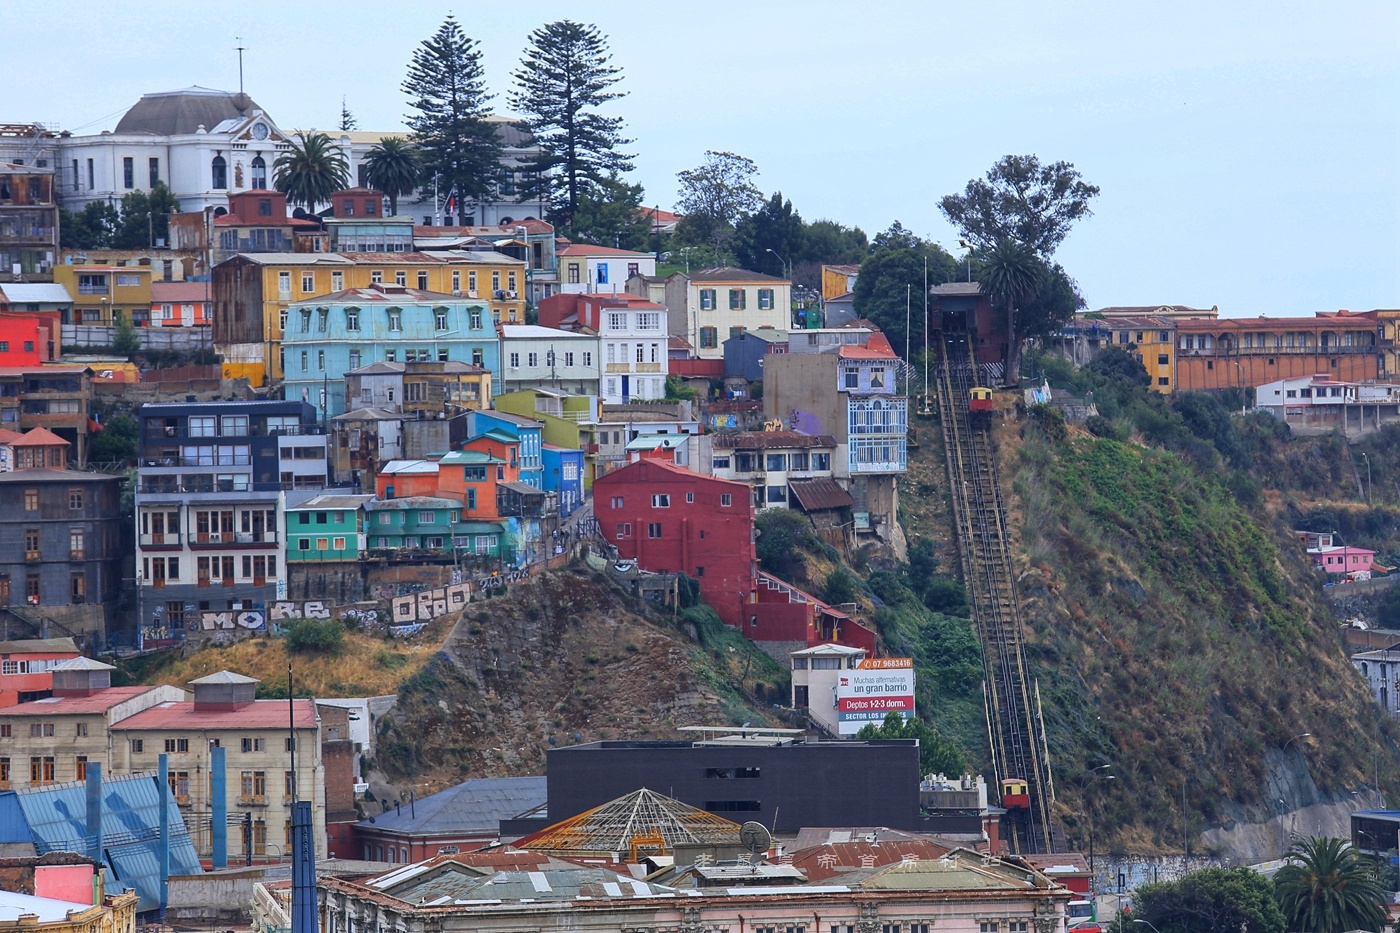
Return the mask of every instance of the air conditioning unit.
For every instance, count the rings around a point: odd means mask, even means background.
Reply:
[[[467,296],[470,298],[475,299],[479,298],[478,291],[474,289],[467,291]],[[460,294],[460,292],[456,292],[456,294]]]
[[[452,289],[452,295],[460,297],[462,293],[460,289]]]

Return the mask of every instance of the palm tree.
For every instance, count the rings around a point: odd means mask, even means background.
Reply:
[[[290,203],[303,205],[307,210],[313,210],[317,204],[328,203],[331,193],[349,187],[348,160],[326,133],[315,132],[310,134],[298,131],[296,141],[290,143],[290,150],[279,156],[274,164],[274,187],[286,194]]]
[[[384,193],[390,199],[390,215],[397,215],[397,199],[416,190],[421,174],[420,157],[417,148],[403,138],[391,136],[383,139],[369,151],[365,159],[366,180],[369,186]]]
[[[1013,386],[1018,383],[1020,359],[1020,341],[1016,329],[1017,308],[1039,291],[1047,271],[1043,262],[1029,246],[1013,238],[1001,238],[982,258],[982,268],[979,280],[994,306],[1003,306],[1007,315],[1007,348],[1005,385]]]
[[[1289,851],[1290,863],[1275,874],[1275,894],[1281,908],[1288,918],[1290,930],[1305,930],[1314,933],[1343,933],[1350,930],[1379,931],[1388,918],[1383,904],[1388,900],[1373,869],[1346,840],[1333,837],[1314,837],[1295,844]]]

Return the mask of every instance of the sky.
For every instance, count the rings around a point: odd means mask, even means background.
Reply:
[[[896,221],[956,252],[957,235],[936,206],[1008,152],[1070,162],[1102,192],[1055,256],[1077,280],[1089,306],[1176,304],[1211,307],[1230,317],[1400,307],[1400,4],[1354,1],[1110,2],[791,2],[787,0],[475,4],[247,1],[238,4],[49,0],[42,16],[43,41],[6,43],[4,122],[38,121],[83,134],[109,129],[142,94],[196,85],[237,90],[239,45],[243,45],[245,89],[283,130],[335,127],[343,97],[364,130],[399,130],[409,109],[400,85],[414,49],[452,13],[482,50],[489,83],[501,112],[531,30],[565,17],[598,26],[607,36],[627,94],[609,110],[624,118],[648,204],[674,205],[677,172],[700,164],[706,150],[732,150],[756,161],[763,192],[781,191],[808,222],[825,217],[875,234]]]

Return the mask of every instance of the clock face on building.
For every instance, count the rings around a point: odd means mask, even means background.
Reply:
[[[251,131],[253,137],[258,140],[264,140],[268,138],[269,134],[269,128],[264,122],[257,122],[252,126]]]

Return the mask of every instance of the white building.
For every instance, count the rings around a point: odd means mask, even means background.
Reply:
[[[1353,665],[1366,681],[1376,701],[1389,715],[1400,716],[1400,648],[1391,648],[1366,651],[1353,654],[1351,660]]]
[[[655,276],[655,254],[647,252],[639,252],[589,244],[572,243],[556,250],[559,265],[560,291],[566,293],[590,293],[625,292],[627,280],[634,276]]]
[[[842,673],[857,669],[868,653],[865,649],[830,643],[790,652],[792,706],[796,709],[806,709],[811,717],[833,734],[839,734],[840,726],[838,714],[837,689]]]
[[[145,95],[121,117],[114,130],[79,137],[65,133],[55,140],[59,201],[66,210],[79,210],[92,201],[118,202],[127,193],[150,190],[159,181],[171,189],[183,212],[200,212],[207,207],[227,209],[227,194],[241,190],[271,188],[273,163],[289,146],[290,138],[248,95],[197,87]]]
[[[174,91],[146,94],[122,116],[113,130],[79,136],[65,132],[41,141],[45,155],[52,151],[57,174],[56,195],[64,209],[79,210],[91,201],[118,202],[126,193],[150,190],[158,180],[170,188],[184,213],[227,208],[227,195],[243,190],[272,188],[275,158],[289,149],[296,133],[285,131],[247,95],[195,86]],[[548,205],[518,199],[526,164],[536,152],[527,133],[509,118],[491,116],[503,143],[499,172],[488,200],[462,203],[451,219],[435,213],[431,185],[399,200],[400,212],[430,223],[505,224],[542,215]],[[390,136],[409,137],[409,131],[344,131],[323,130],[346,156],[352,183],[365,184],[365,157],[383,139]],[[439,190],[440,201],[446,202],[448,191]],[[2,151],[20,151],[18,142]]]
[[[719,268],[691,274],[676,273],[667,280],[665,288],[669,333],[687,340],[701,359],[723,359],[723,341],[745,331],[767,326],[777,330],[788,330],[791,325],[791,283],[786,280],[736,268]]]
[[[1386,383],[1350,383],[1333,380],[1327,372],[1314,375],[1288,378],[1260,385],[1255,391],[1255,408],[1286,422],[1297,435],[1327,434],[1340,428],[1349,439],[1363,436],[1400,417],[1400,386]]]
[[[498,394],[533,388],[551,388],[582,395],[597,395],[599,390],[599,338],[594,335],[571,332],[537,325],[502,324],[497,327],[500,335],[500,369],[493,376],[493,390]]]
[[[649,400],[665,398],[668,367],[667,333],[665,329],[666,307],[657,304],[635,302],[625,307],[605,308],[599,312],[599,335],[602,358],[602,382],[600,390],[606,404],[626,404],[636,399]]]

